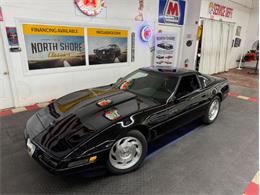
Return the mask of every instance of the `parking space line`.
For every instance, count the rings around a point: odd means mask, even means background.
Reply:
[[[244,191],[243,195],[258,195],[259,193],[259,173],[258,171],[252,180],[248,185]]]

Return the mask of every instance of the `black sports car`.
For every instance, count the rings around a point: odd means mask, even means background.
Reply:
[[[159,43],[161,44],[157,44],[157,46],[163,49],[169,50],[173,49],[173,45],[171,44],[163,43]]]
[[[108,62],[113,63],[115,60],[115,58],[120,56],[121,55],[121,51],[119,46],[115,44],[111,44],[105,47],[99,47],[101,48],[94,49],[94,54],[95,52],[96,56],[98,59],[103,61],[104,60]]]
[[[58,99],[46,107],[38,111],[28,120],[25,131],[25,138],[29,154],[44,167],[52,173],[60,174],[77,173],[83,171],[93,171],[97,169],[106,167],[111,172],[117,174],[126,173],[137,169],[143,162],[147,153],[148,144],[152,141],[198,118],[202,118],[203,122],[209,124],[215,121],[219,113],[221,101],[226,97],[229,91],[228,81],[226,79],[209,76],[193,71],[181,69],[170,70],[152,67],[148,68],[142,68],[133,72],[109,86],[83,90],[72,93]]]
[[[165,57],[163,56],[159,55],[155,57],[158,59],[163,59]]]

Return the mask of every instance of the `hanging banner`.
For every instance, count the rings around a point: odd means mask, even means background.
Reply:
[[[160,0],[159,5],[159,16],[158,21],[159,23],[172,24],[182,25],[184,24],[185,8],[185,1],[183,0]]]
[[[80,27],[56,26],[45,25],[23,24],[23,30],[28,60],[29,70],[43,69],[63,67],[78,66],[82,66],[86,64],[85,59],[84,28]]]
[[[127,46],[128,34],[128,30],[109,29],[97,28],[88,28],[88,47],[89,61],[89,65],[105,64],[116,63],[122,63],[127,62]]]
[[[175,60],[176,49],[176,45],[177,35],[175,34],[169,34],[159,33],[155,35],[155,57],[154,61],[155,66],[165,66],[176,67]]]

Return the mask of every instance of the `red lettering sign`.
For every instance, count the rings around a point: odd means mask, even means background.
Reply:
[[[179,16],[179,6],[177,2],[169,2],[168,8],[167,11],[167,15],[175,16]]]
[[[232,18],[232,15],[233,9],[222,5],[216,3],[210,2],[209,7],[209,11],[210,15],[216,15],[226,17]]]

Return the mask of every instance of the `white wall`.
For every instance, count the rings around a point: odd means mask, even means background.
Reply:
[[[188,60],[188,66],[187,68],[191,69],[195,69],[195,54],[197,54],[193,51],[196,51],[196,39],[197,31],[199,23],[200,12],[201,6],[201,0],[191,1],[193,0],[189,1],[187,6],[186,9],[187,10],[186,14],[186,21],[184,26],[184,30],[182,44],[182,53],[180,61],[180,66],[183,67],[184,67],[185,63],[184,63],[187,58]],[[192,45],[189,47],[187,47],[186,43],[188,40],[192,40]]]
[[[234,39],[235,37],[235,33],[237,25],[242,27],[241,34],[240,38],[242,39],[240,47],[234,48],[233,48],[232,52],[230,68],[238,67],[237,66],[236,60],[240,58],[241,54],[244,54],[245,50],[243,49],[246,47],[247,43],[247,35],[249,28],[248,21],[249,23],[250,14],[253,10],[249,7],[252,7],[252,0],[237,0],[233,1],[229,0],[202,0],[201,9],[200,15],[201,17],[210,18],[210,13],[209,15],[208,8],[209,2],[213,2],[221,4],[231,8],[233,8],[233,17],[231,18],[227,18],[219,16],[215,16],[214,19],[217,20],[222,19],[223,21],[236,23],[235,24],[234,33]]]
[[[8,60],[8,64],[14,97],[15,106],[29,105],[37,102],[41,102],[56,98],[73,91],[85,88],[89,88],[108,84],[114,82],[115,80],[140,67],[151,65],[153,58],[150,48],[153,46],[152,43],[146,44],[139,39],[139,30],[144,22],[135,22],[134,19],[138,12],[138,0],[106,0],[106,10],[99,17],[89,17],[81,15],[75,6],[73,0],[2,0],[0,3],[4,18],[3,26],[15,26],[18,30],[18,37],[22,52],[13,53],[9,51],[6,35],[4,27],[0,30],[4,39],[6,56]],[[24,23],[57,24],[60,25],[72,25],[88,27],[89,26],[96,26],[122,28],[129,28],[129,37],[128,44],[130,44],[130,37],[131,31],[136,33],[135,63],[130,62],[130,53],[129,54],[129,62],[126,64],[101,65],[88,67],[70,67],[66,68],[40,70],[28,72],[27,68],[27,64],[23,34],[20,26]],[[146,22],[153,26],[158,30],[157,23],[159,0],[145,0],[144,15]],[[180,27],[167,27],[169,31],[180,33],[182,36]],[[127,51],[130,52],[130,45]]]
[[[246,32],[247,35],[246,40],[245,48],[244,50],[245,52],[251,50],[252,48],[253,43],[257,40],[259,40],[259,2],[258,0],[254,0],[253,3],[253,9],[251,10],[248,24],[248,28]]]

